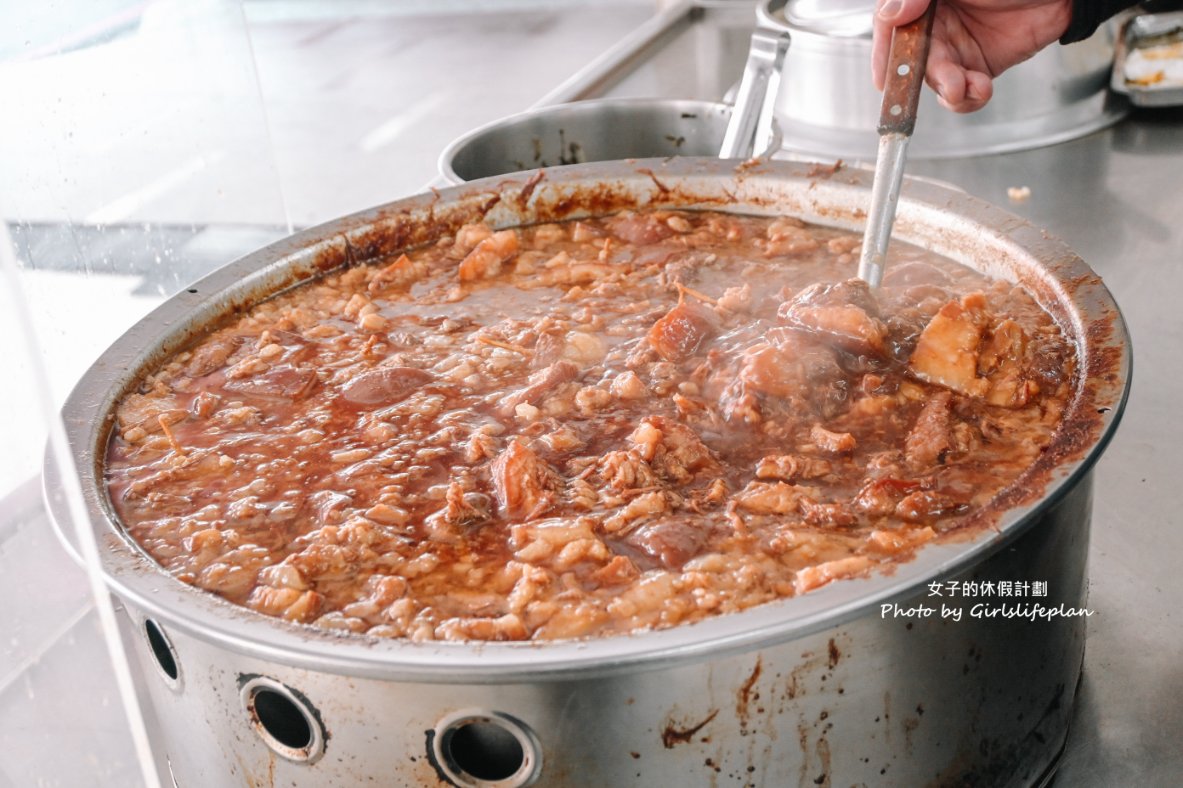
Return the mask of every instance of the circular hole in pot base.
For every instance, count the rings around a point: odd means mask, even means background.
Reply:
[[[312,731],[308,721],[297,705],[284,695],[270,689],[262,689],[256,692],[254,699],[254,710],[261,727],[276,740],[285,746],[296,750],[305,749],[312,741]]]
[[[143,626],[149,646],[158,667],[168,680],[172,683],[178,682],[180,673],[175,651],[169,640],[156,622],[150,619],[145,619]]]
[[[447,757],[464,772],[480,780],[494,782],[508,779],[520,770],[524,761],[525,753],[518,739],[506,729],[490,721],[477,720],[458,726],[452,731],[447,744]]]
[[[242,697],[244,705],[250,716],[253,727],[267,746],[285,758],[299,762],[307,762],[317,759],[324,751],[324,734],[318,717],[303,697],[284,685],[271,679],[259,677],[249,681],[243,686]]]
[[[523,723],[511,716],[495,712],[469,710],[446,717],[436,728],[432,755],[443,773],[453,784],[467,788],[520,788],[531,784],[537,779],[541,765],[540,747],[532,731]]]

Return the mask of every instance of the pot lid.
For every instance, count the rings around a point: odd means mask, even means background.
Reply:
[[[788,0],[784,5],[782,12],[785,20],[791,28],[828,36],[841,38],[870,37],[872,30],[873,15],[875,4],[872,0]]]

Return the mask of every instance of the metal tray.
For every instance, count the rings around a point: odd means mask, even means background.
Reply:
[[[1143,15],[1132,16],[1122,27],[1115,49],[1115,57],[1110,86],[1113,91],[1127,95],[1132,104],[1146,107],[1183,105],[1183,80],[1159,85],[1144,86],[1128,82],[1125,77],[1128,58],[1135,50],[1162,43],[1183,42],[1183,11]]]

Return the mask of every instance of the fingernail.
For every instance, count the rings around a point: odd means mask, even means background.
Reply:
[[[902,0],[888,0],[879,10],[878,14],[881,18],[888,19],[895,17],[902,9],[903,5]]]

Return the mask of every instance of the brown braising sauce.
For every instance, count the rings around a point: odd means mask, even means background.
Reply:
[[[1055,322],[1023,291],[917,249],[897,245],[882,288],[873,293],[853,277],[859,237],[789,219],[662,211],[497,231],[471,224],[433,246],[329,275],[260,304],[165,363],[120,403],[106,465],[110,496],[130,534],[175,577],[260,612],[331,629],[418,640],[512,640],[584,637],[672,626],[794,595],[909,558],[919,546],[956,527],[1028,468],[1051,441],[1074,387],[1075,354]]]

